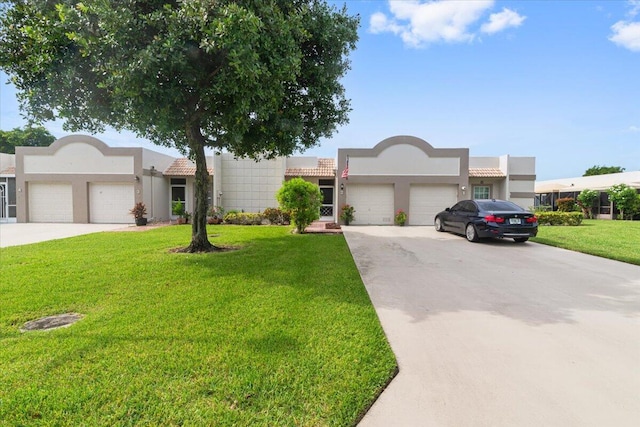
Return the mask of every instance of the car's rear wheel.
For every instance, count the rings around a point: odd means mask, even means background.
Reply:
[[[472,242],[476,242],[479,240],[476,228],[473,224],[469,223],[466,227],[465,231],[465,235],[468,241]]]
[[[525,242],[530,238],[526,237],[521,237],[523,238],[514,238],[514,241],[517,243],[521,243]]]
[[[441,232],[445,231],[442,225],[442,221],[440,217],[436,217],[434,223],[436,231]]]

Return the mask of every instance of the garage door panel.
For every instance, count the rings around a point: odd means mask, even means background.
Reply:
[[[69,223],[73,222],[73,200],[72,187],[70,183],[44,183],[32,182],[28,184],[29,214],[29,222],[64,223]]]
[[[135,205],[134,184],[116,183],[91,183],[89,200],[90,210],[89,217],[91,223],[129,223],[133,222],[133,218],[128,211]]]
[[[353,206],[356,210],[355,215],[354,225],[388,225],[393,224],[394,196],[394,186],[385,184],[377,185],[370,184],[368,185],[362,184],[348,186],[347,193],[347,203]]]
[[[436,214],[446,208],[451,206],[457,202],[457,186],[453,185],[412,185],[410,189],[410,198],[409,225],[432,225]]]

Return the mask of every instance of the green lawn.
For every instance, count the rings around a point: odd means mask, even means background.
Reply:
[[[640,265],[640,221],[584,220],[581,226],[572,227],[566,226],[540,226],[538,234],[532,241],[617,260],[633,264]]]
[[[395,373],[395,360],[342,235],[291,235],[287,227],[250,227],[214,226],[209,229],[213,243],[238,246],[242,250],[213,254],[175,254],[168,250],[189,243],[189,226],[172,226],[144,232],[111,232],[0,250],[0,425],[54,425],[59,426],[106,425],[335,426],[353,425]],[[73,326],[56,330],[21,333],[18,329],[28,320],[69,311],[86,316]]]

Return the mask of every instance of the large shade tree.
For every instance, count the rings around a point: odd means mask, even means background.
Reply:
[[[349,68],[348,53],[355,48],[359,19],[320,0],[217,0],[161,1],[107,0],[81,2],[62,0],[13,0],[3,3],[0,19],[0,67],[10,75],[25,113],[38,121],[64,118],[66,130],[100,132],[108,125],[118,130],[129,129],[159,145],[177,147],[196,162],[196,203],[193,214],[192,239],[187,251],[207,251],[213,249],[206,235],[207,188],[206,146],[219,151],[226,150],[240,157],[269,158],[301,151],[332,135],[338,125],[346,123],[349,104],[340,80]]]

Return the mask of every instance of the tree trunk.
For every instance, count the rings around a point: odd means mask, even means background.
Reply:
[[[189,144],[191,157],[196,162],[195,187],[195,206],[192,215],[192,239],[190,244],[185,250],[185,252],[195,253],[196,252],[209,252],[218,249],[209,242],[207,234],[207,210],[208,174],[204,149],[204,140],[198,126],[192,126],[188,131]]]

